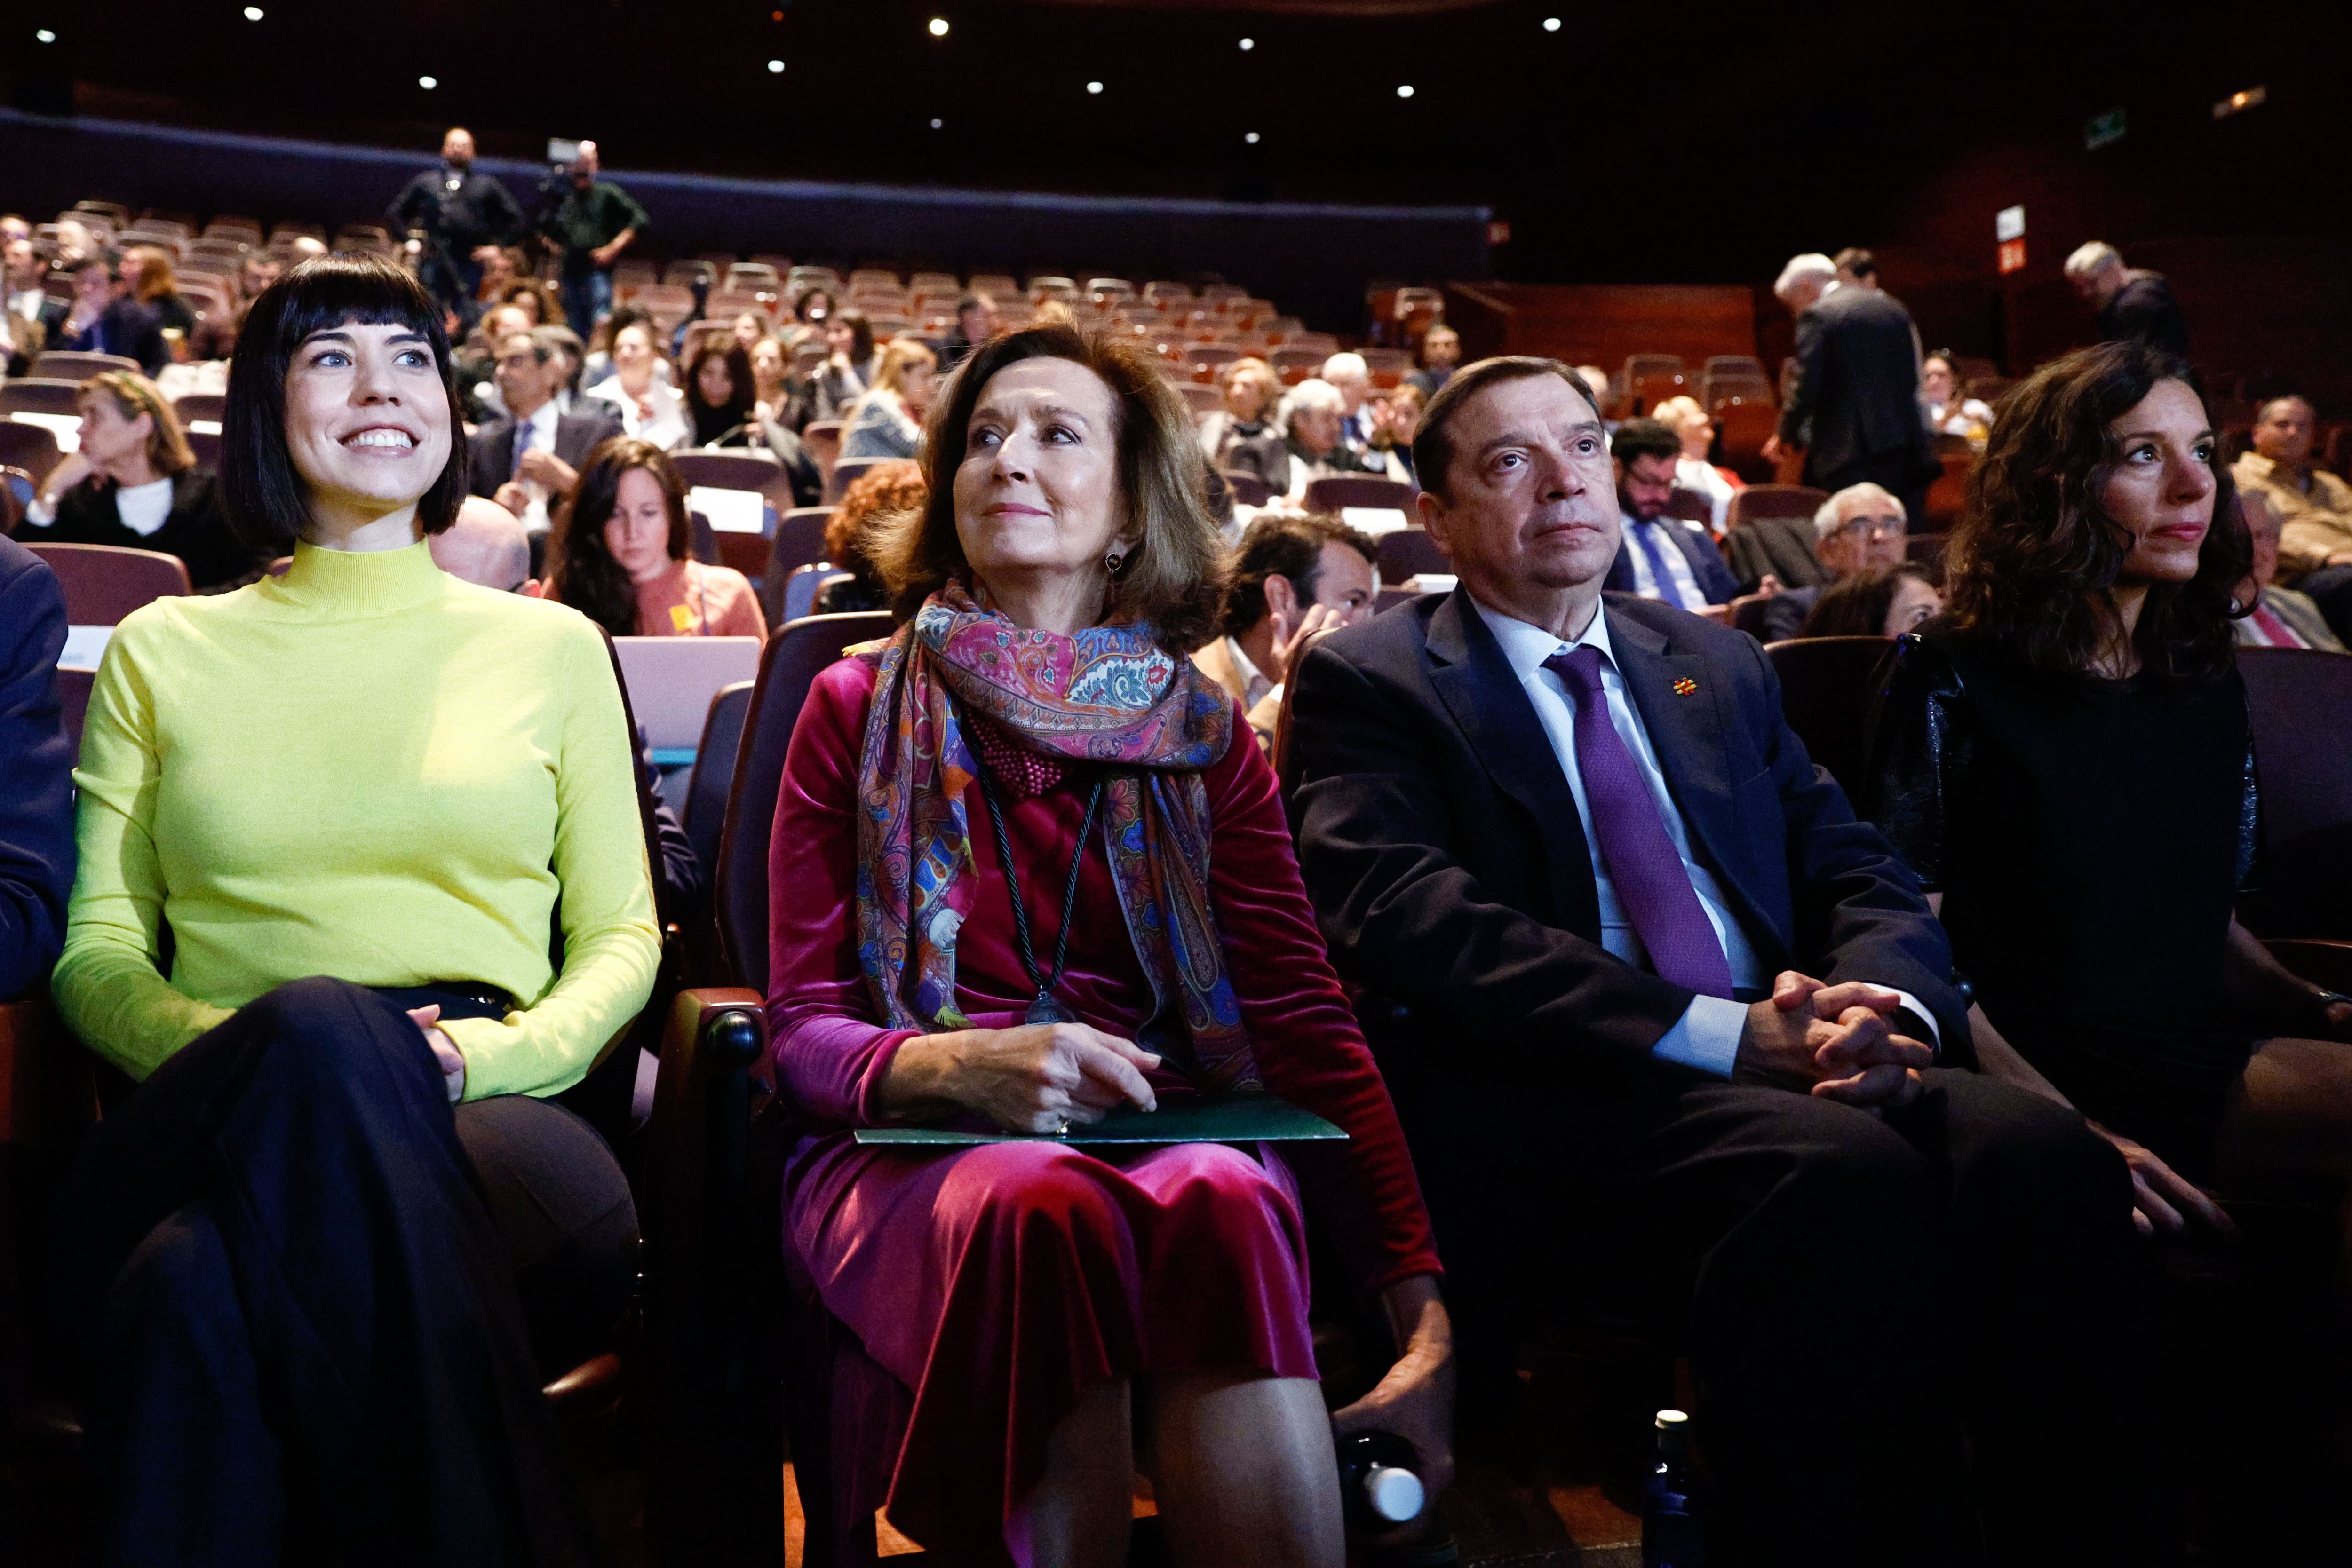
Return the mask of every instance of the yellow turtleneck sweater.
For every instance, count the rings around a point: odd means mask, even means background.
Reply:
[[[381,988],[484,981],[519,999],[505,1019],[455,1020],[443,1025],[467,1061],[466,1098],[557,1092],[580,1080],[601,1049],[646,1005],[656,975],[658,940],[625,715],[606,651],[593,625],[566,607],[471,586],[439,570],[423,543],[395,551],[349,554],[298,546],[289,572],[221,597],[161,599],[118,627],[95,681],[78,772],[79,868],[53,990],[67,1022],[96,1051],[140,1079],[188,1042],[281,982],[320,974]],[[559,891],[565,959],[559,977],[549,961]],[[159,972],[164,925],[174,941],[169,980]]]

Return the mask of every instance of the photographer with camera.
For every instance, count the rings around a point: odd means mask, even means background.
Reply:
[[[444,309],[456,312],[463,329],[472,326],[484,267],[503,246],[518,243],[530,228],[526,214],[497,177],[474,172],[475,142],[468,130],[452,127],[444,137],[440,167],[420,172],[402,191],[387,213],[394,234],[406,236],[420,280]]]
[[[613,301],[612,269],[620,254],[649,227],[648,214],[621,186],[596,179],[600,165],[597,144],[583,140],[569,161],[560,161],[542,184],[539,230],[560,252],[562,297],[570,326],[584,340],[591,338],[595,323],[610,311]]]

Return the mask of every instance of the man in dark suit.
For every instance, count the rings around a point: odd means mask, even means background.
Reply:
[[[529,219],[497,177],[474,171],[475,141],[465,128],[452,128],[445,134],[441,166],[417,173],[387,209],[394,235],[414,235],[419,259],[419,276],[438,302],[469,322],[485,263],[503,246],[518,243],[530,228]]]
[[[2142,1370],[2125,1287],[2137,1253],[2125,1166],[2075,1114],[1971,1071],[1970,1034],[1945,939],[1907,868],[1809,758],[1782,717],[1772,669],[1751,639],[1658,602],[1601,593],[1620,541],[1599,411],[1556,361],[1507,358],[1461,370],[1433,402],[1415,440],[1422,520],[1453,559],[1461,587],[1336,634],[1309,653],[1294,676],[1295,815],[1306,882],[1339,970],[1364,986],[1364,1025],[1403,1119],[1445,1256],[1465,1360],[1465,1399],[1489,1386],[1526,1312],[1638,1324],[1691,1354],[1724,1561],[1821,1565],[1968,1562],[1968,1469],[2004,1563],[2155,1561],[2128,1538],[2155,1516],[2129,1493],[2138,1457],[2112,1427]],[[1953,1402],[1964,1406],[1973,1448],[1964,1458]]]
[[[110,251],[86,256],[75,267],[76,299],[47,349],[112,354],[135,360],[149,377],[156,376],[170,358],[158,310],[131,298],[118,253]]]
[[[479,427],[469,443],[471,492],[493,499],[520,518],[534,536],[545,534],[552,510],[576,486],[579,468],[600,443],[625,434],[621,421],[602,403],[587,405],[580,414],[561,414],[554,397],[566,370],[559,355],[559,342],[549,329],[510,334],[499,340],[493,375],[509,415]]]
[[[1682,446],[1678,435],[1658,420],[1636,417],[1622,423],[1611,438],[1622,542],[1605,580],[1606,589],[1661,601],[1698,614],[1734,599],[1738,587],[1710,535],[1701,527],[1667,515]]]
[[[2127,267],[2116,249],[2097,240],[2082,246],[2068,257],[2063,271],[2080,298],[2096,308],[2101,341],[2138,340],[2185,359],[2189,353],[2189,340],[2184,316],[2163,274]]]
[[[1923,515],[1927,484],[1938,468],[1919,394],[1919,347],[1912,319],[1903,304],[1880,289],[1841,282],[1830,258],[1816,254],[1792,257],[1775,286],[1775,293],[1796,317],[1796,381],[1785,402],[1778,429],[1763,452],[1767,461],[1777,461],[1782,450],[1804,450],[1803,482],[1832,493],[1865,481],[1879,484],[1903,500],[1910,515]]]
[[[71,749],[61,719],[56,669],[67,633],[66,606],[58,583],[51,570],[26,548],[0,536],[0,1000],[15,997],[41,977],[60,950],[74,867]]]

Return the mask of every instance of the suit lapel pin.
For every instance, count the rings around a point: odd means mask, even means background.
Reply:
[[[1697,683],[1688,676],[1675,679],[1672,684],[1672,689],[1675,695],[1686,696],[1695,694],[1697,689]]]

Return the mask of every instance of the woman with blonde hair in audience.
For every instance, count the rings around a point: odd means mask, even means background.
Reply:
[[[693,433],[688,422],[683,394],[661,381],[657,373],[660,361],[650,323],[639,319],[624,324],[612,333],[609,354],[613,375],[589,388],[585,396],[605,402],[620,410],[625,433],[667,451],[685,445]]]
[[[927,346],[913,339],[896,339],[881,353],[872,384],[845,415],[839,455],[843,458],[883,456],[909,457],[916,455],[925,416],[933,395],[936,357]]]
[[[2140,1229],[2232,1228],[2207,1186],[2227,1194],[2286,1171],[2352,1177],[2352,1001],[2291,975],[2234,919],[2234,897],[2256,872],[2260,808],[2246,687],[2234,661],[2232,620],[2252,553],[2208,409],[2183,361],[2128,340],[2075,352],[2044,366],[2011,393],[1951,540],[1946,614],[1906,636],[1875,716],[1866,794],[1874,816],[1937,900],[1958,967],[1977,987],[1977,1051],[1988,1071],[2077,1107],[2126,1157]]]
[[[558,1102],[648,1003],[660,947],[625,712],[600,634],[576,613],[447,576],[428,551],[468,489],[442,308],[387,259],[334,255],[298,266],[254,303],[229,380],[220,478],[232,523],[254,550],[292,549],[290,570],[226,596],[157,600],[117,626],[95,679],[78,770],[79,872],[52,989],[76,1037],[138,1083],[92,1130],[54,1207],[53,1297],[70,1346],[108,1562],[595,1563],[602,1555],[541,1387],[612,1344],[635,1275],[637,1234],[627,1183],[597,1132]]]
[[[1715,421],[1696,400],[1685,394],[1660,401],[1654,416],[1675,433],[1683,449],[1675,468],[1675,486],[1696,491],[1709,498],[1712,529],[1719,537],[1727,528],[1727,511],[1731,497],[1747,485],[1734,471],[1711,464],[1709,457],[1716,434]]]
[[[1224,406],[1202,423],[1199,439],[1213,468],[1220,472],[1249,474],[1263,481],[1270,495],[1283,495],[1289,489],[1289,455],[1274,420],[1284,392],[1280,380],[1265,360],[1245,356],[1226,365],[1219,374]]]
[[[794,733],[771,842],[771,1026],[779,1090],[806,1131],[785,1163],[785,1239],[820,1298],[904,1390],[887,1511],[897,1528],[950,1562],[1121,1564],[1139,1455],[1177,1563],[1339,1568],[1345,1553],[1331,1429],[1384,1428],[1415,1443],[1433,1497],[1450,1476],[1451,1343],[1424,1209],[1393,1112],[1316,932],[1271,772],[1229,695],[1185,655],[1214,632],[1224,574],[1190,414],[1143,347],[1051,326],[999,336],[965,361],[924,440],[928,504],[868,532],[870,557],[910,623],[819,675]],[[1402,1355],[1369,1396],[1327,1417],[1306,1316],[1307,1213],[1327,1226],[1363,1298],[1382,1307]],[[1150,1116],[1229,1092],[1265,1090],[1327,1118],[1349,1134],[1337,1142],[1086,1145],[1056,1138],[1117,1111]],[[856,1128],[915,1125],[1017,1136],[961,1146],[861,1145]]]
[[[167,332],[178,331],[184,340],[196,329],[196,314],[187,299],[178,292],[174,266],[170,253],[159,246],[140,246],[124,252],[124,269],[133,299],[155,311],[161,327]]]
[[[198,593],[220,592],[253,580],[266,570],[269,557],[257,554],[232,532],[223,514],[215,478],[199,468],[172,405],[153,382],[133,372],[109,371],[84,382],[77,399],[81,419],[79,449],[49,473],[15,535],[21,543],[99,545],[159,552],[181,559]]]
[[[691,526],[684,480],[661,447],[648,441],[625,437],[605,442],[592,453],[569,499],[559,512],[549,539],[547,597],[572,607],[615,636],[764,636],[767,629],[756,594],[742,573],[690,559]]]
[[[890,599],[866,554],[866,542],[872,531],[922,509],[929,495],[920,465],[908,459],[879,462],[852,484],[827,521],[824,532],[825,559],[837,570],[853,574],[848,579],[829,583],[819,594],[815,611],[824,613],[885,609]]]

